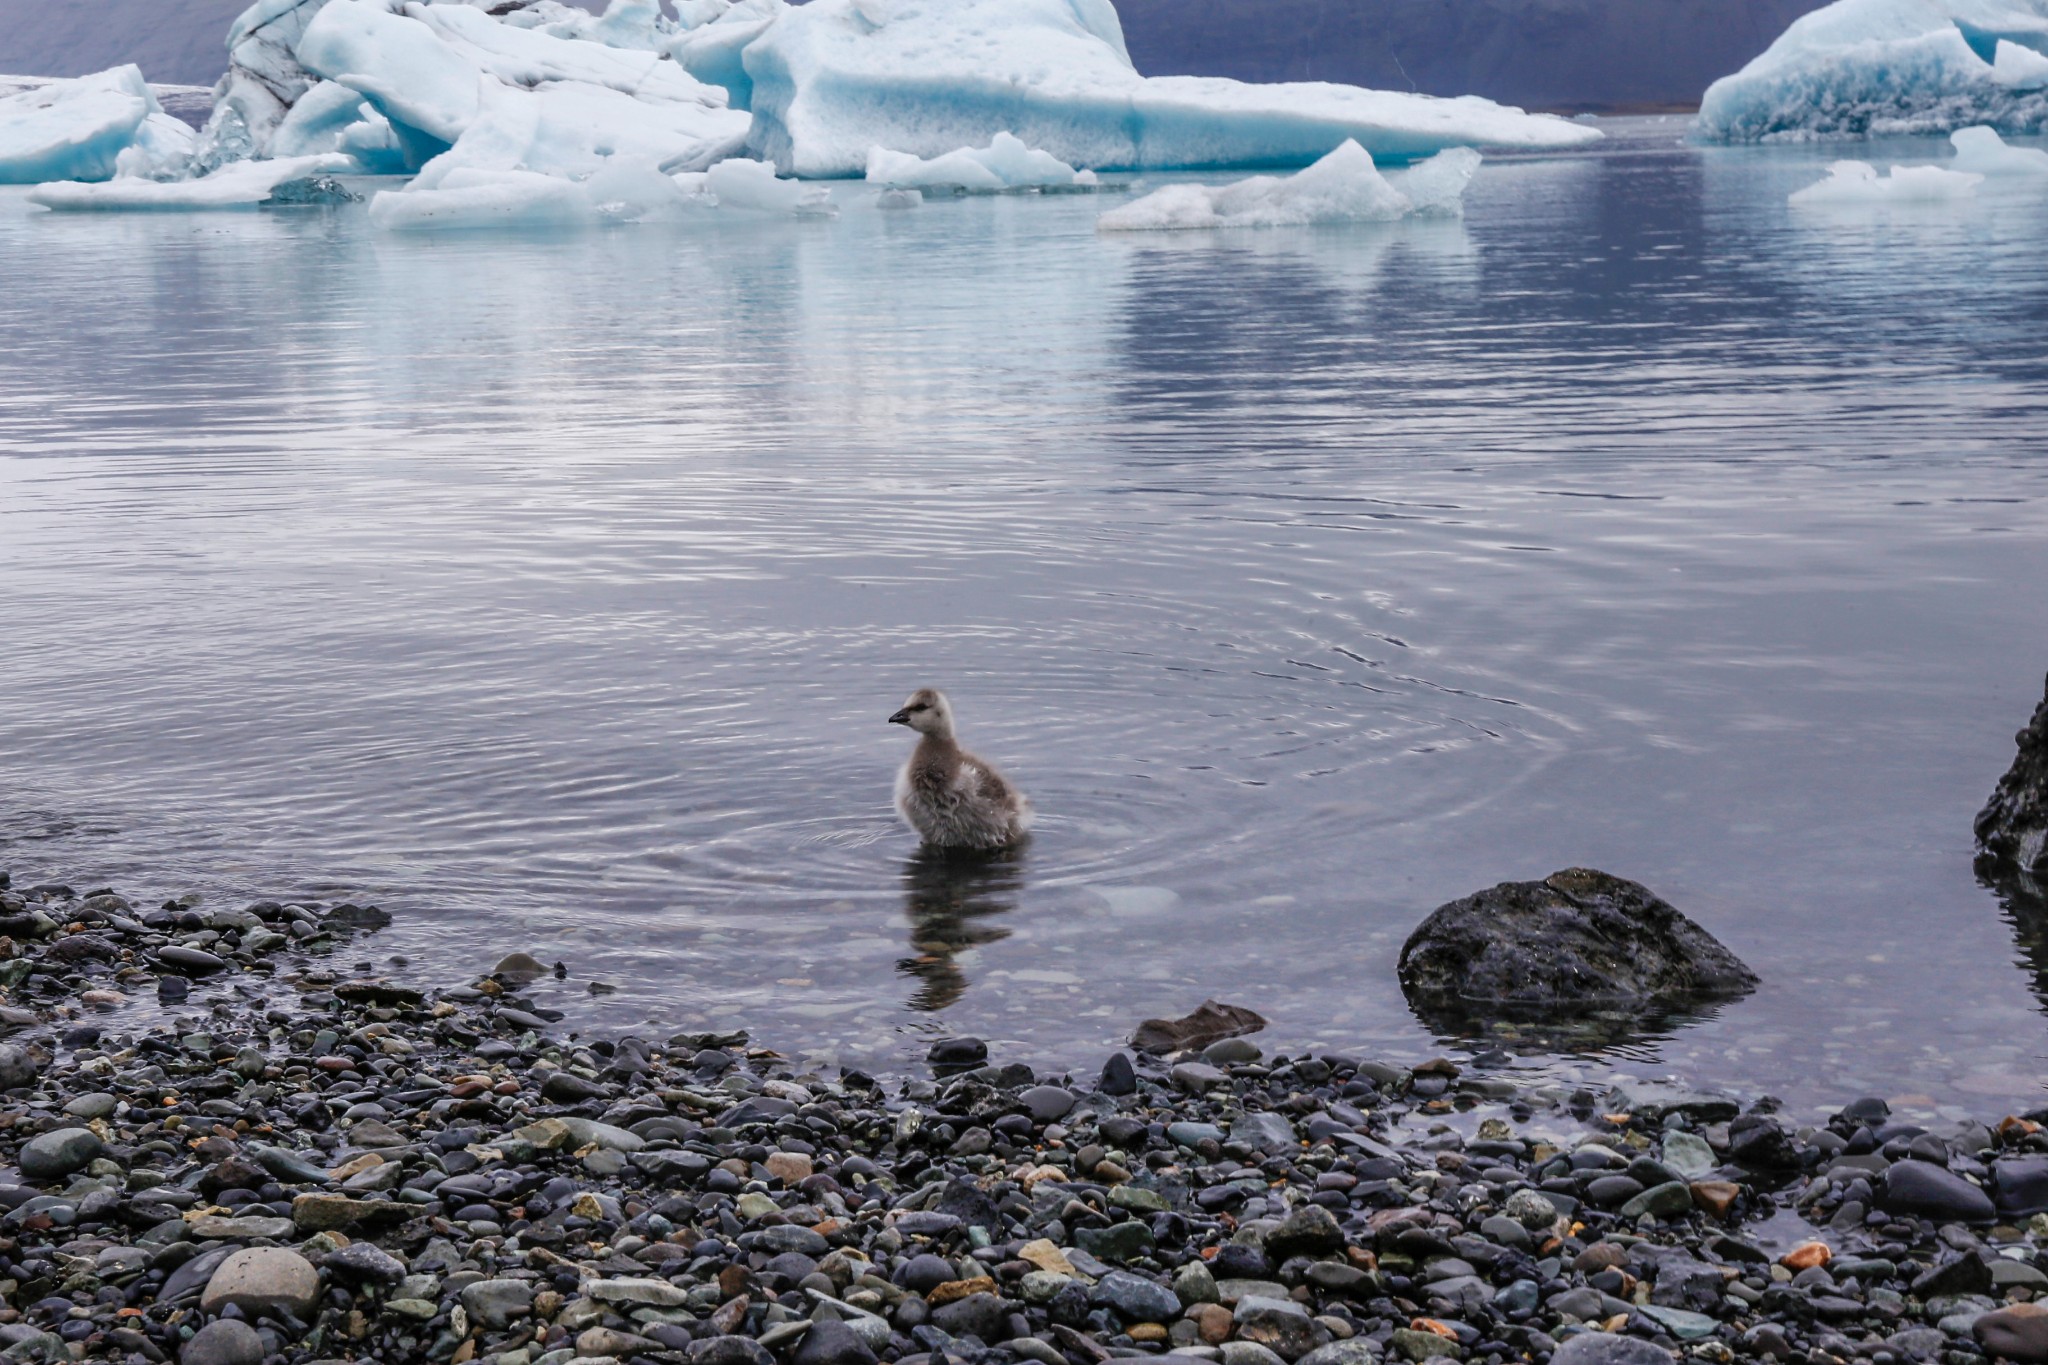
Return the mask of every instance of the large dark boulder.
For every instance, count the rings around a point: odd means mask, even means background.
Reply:
[[[2001,779],[1988,802],[1976,817],[1974,829],[1982,860],[1992,868],[2013,870],[2036,875],[2048,875],[2048,695],[2044,695],[2029,724],[2016,735],[2017,754],[2011,767]]]
[[[1536,1025],[1590,1019],[1599,1022],[1594,1032],[1614,1037],[1708,1003],[1743,995],[1758,983],[1755,974],[1712,936],[1642,885],[1589,868],[1560,871],[1540,882],[1505,883],[1438,908],[1410,935],[1400,958],[1399,977],[1412,1009],[1430,1026],[1452,1033],[1514,1020]]]

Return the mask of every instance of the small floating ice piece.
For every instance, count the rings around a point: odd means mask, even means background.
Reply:
[[[455,167],[438,176],[430,186],[417,183],[404,190],[379,192],[370,205],[371,222],[380,229],[399,232],[570,227],[643,220],[683,206],[688,201],[683,189],[648,165],[621,164],[603,169],[581,182],[531,171]]]
[[[1288,177],[1258,176],[1219,187],[1190,184],[1170,185],[1102,215],[1097,226],[1106,231],[1172,230],[1288,226],[1394,220],[1417,214],[1450,215],[1459,212],[1462,193],[1480,163],[1480,154],[1468,148],[1452,148],[1391,179],[1378,171],[1369,152],[1349,139],[1318,162]]]
[[[76,79],[53,82],[0,98],[0,183],[31,184],[52,180],[103,181],[115,175],[118,157],[135,141],[146,120],[162,112],[136,65],[127,65]]]
[[[761,212],[807,216],[835,216],[837,210],[830,204],[830,188],[803,184],[796,180],[777,178],[773,164],[744,158],[734,158],[720,162],[703,175],[701,184],[706,191],[715,196],[720,207]]]
[[[163,182],[127,176],[102,183],[59,181],[39,185],[28,194],[29,201],[57,211],[154,211],[233,210],[254,208],[270,198],[279,185],[311,175],[350,168],[354,163],[345,155],[329,154],[317,156],[231,163],[199,179]]]
[[[988,148],[963,147],[930,159],[877,146],[869,150],[865,177],[869,183],[896,187],[956,187],[970,191],[993,192],[1023,188],[1068,186],[1080,183],[1076,169],[1047,152],[1032,148],[1008,131],[995,133]]]
[[[1889,176],[1881,177],[1870,163],[1854,160],[1834,161],[1827,178],[1788,196],[1793,205],[1832,206],[1951,203],[1971,196],[1984,177],[1980,174],[1947,170],[1936,166],[1891,166]]]
[[[2048,152],[2037,148],[2020,148],[2007,145],[1995,130],[1984,126],[1974,126],[1953,132],[1949,138],[1957,151],[1951,169],[1992,177],[2048,177]]]

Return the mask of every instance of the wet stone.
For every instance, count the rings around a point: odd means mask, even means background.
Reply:
[[[1922,1217],[1938,1222],[1987,1223],[1993,1221],[1996,1212],[1990,1197],[1979,1187],[1948,1170],[1925,1161],[1910,1160],[1893,1163],[1883,1174],[1877,1205],[1889,1214]]]
[[[88,1128],[72,1127],[57,1129],[30,1139],[20,1150],[17,1163],[23,1175],[33,1180],[49,1180],[64,1177],[83,1169],[104,1151],[104,1144],[98,1135]]]
[[[205,1325],[180,1349],[179,1357],[180,1365],[260,1365],[266,1355],[265,1344],[258,1332],[246,1322],[222,1318]]]
[[[1094,1302],[1112,1307],[1128,1321],[1168,1323],[1181,1312],[1181,1301],[1172,1290],[1136,1275],[1118,1271],[1104,1277],[1096,1286],[1091,1296]]]
[[[214,1314],[230,1304],[250,1314],[281,1308],[302,1318],[307,1316],[321,1295],[319,1275],[302,1254],[284,1247],[244,1248],[227,1257],[212,1274],[201,1297],[201,1308]]]
[[[1628,1336],[1598,1332],[1586,1332],[1569,1337],[1551,1357],[1551,1365],[1672,1365],[1676,1358],[1669,1352],[1651,1342]]]
[[[1991,1355],[2030,1365],[2048,1361],[2048,1306],[2021,1302],[1979,1316],[1971,1326],[1971,1332],[1977,1342]]]
[[[1300,1306],[1290,1300],[1248,1296],[1237,1301],[1233,1316],[1237,1333],[1241,1338],[1266,1347],[1286,1361],[1294,1361],[1327,1342],[1330,1335]]]
[[[460,1302],[472,1319],[490,1329],[502,1329],[531,1310],[534,1297],[534,1287],[530,1282],[510,1279],[489,1279],[467,1285],[459,1293]]]
[[[1008,1335],[1002,1331],[1008,1311],[1002,1300],[992,1293],[975,1293],[931,1311],[931,1322],[935,1326],[953,1336],[973,1336],[988,1344],[1005,1339]]]

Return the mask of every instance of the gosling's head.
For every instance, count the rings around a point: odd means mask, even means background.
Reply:
[[[953,717],[946,697],[936,689],[922,688],[911,694],[902,707],[889,717],[889,723],[904,725],[921,734],[950,738],[953,734]]]

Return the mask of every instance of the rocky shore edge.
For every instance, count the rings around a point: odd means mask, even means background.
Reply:
[[[1040,1075],[968,1038],[934,1044],[926,1076],[815,1075],[740,1034],[575,1039],[522,991],[546,967],[517,955],[477,982],[428,991],[338,963],[333,953],[387,920],[374,908],[265,902],[235,910],[176,900],[146,911],[110,890],[7,886],[0,882],[0,1321],[0,1360],[260,1365],[330,1361],[512,1365],[864,1365],[909,1359],[934,1365],[1083,1365],[1160,1353],[1237,1365],[1353,1365],[1436,1359],[1635,1365],[1672,1361],[2048,1361],[2048,1112],[1928,1132],[1864,1098],[1815,1128],[1787,1125],[1774,1105],[1659,1089],[1597,1092],[1427,1060],[1270,1052],[1241,1036],[1166,1058],[1117,1052],[1096,1076]],[[215,980],[203,1029],[119,1034],[119,1003],[140,989],[182,999],[193,976]]]

